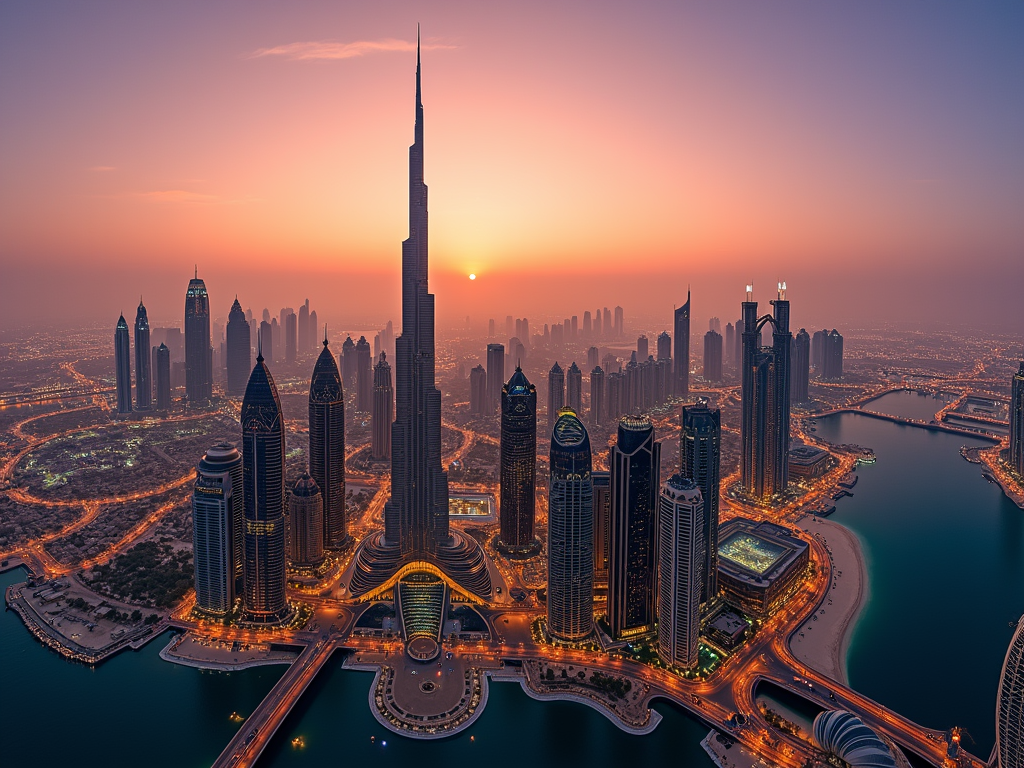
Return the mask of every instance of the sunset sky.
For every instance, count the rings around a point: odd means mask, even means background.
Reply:
[[[1024,3],[870,2],[460,3],[4,3],[0,13],[0,318],[5,325],[41,319],[115,320],[144,294],[155,322],[179,319],[194,263],[210,288],[214,315],[224,316],[235,294],[254,311],[311,301],[323,317],[377,323],[397,315],[400,242],[407,234],[407,149],[412,140],[415,26],[422,23],[427,182],[430,190],[432,284],[441,317],[563,316],[621,303],[630,314],[670,312],[692,286],[696,316],[735,319],[745,282],[766,302],[778,277],[788,281],[797,325],[839,325],[867,309],[882,319],[920,319],[928,306],[959,304],[967,322],[1024,323]]]

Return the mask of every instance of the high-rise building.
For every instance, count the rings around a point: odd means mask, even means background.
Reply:
[[[671,336],[665,330],[658,335],[656,344],[657,356],[657,361],[667,360],[671,359],[672,352],[671,347]]]
[[[801,328],[794,338],[792,346],[791,373],[791,402],[796,403],[806,403],[809,399],[810,337],[806,330]]]
[[[687,669],[696,668],[698,661],[702,585],[706,560],[704,532],[706,527],[703,515],[705,507],[700,490],[694,481],[677,474],[664,483],[660,493],[658,518],[658,655],[665,665]]]
[[[386,360],[386,353],[382,351],[379,357],[379,361],[374,368],[374,372],[371,455],[374,460],[386,460],[391,458],[391,426],[394,420],[394,392],[392,383],[391,366]]]
[[[1009,408],[1009,422],[1010,426],[1009,445],[1009,462],[1011,466],[1020,476],[1024,478],[1024,361],[1022,361],[1018,370],[1013,377],[1011,387],[1011,398]]]
[[[488,412],[487,403],[488,399],[487,384],[487,371],[483,366],[479,364],[470,370],[470,413],[473,415],[483,415]]]
[[[617,442],[610,450],[611,542],[607,612],[608,622],[614,639],[621,640],[648,634],[654,631],[656,618],[657,544],[657,500],[660,483],[660,443],[656,442],[653,424],[646,416],[626,415],[619,422]]]
[[[323,546],[328,549],[338,549],[348,541],[346,512],[344,387],[339,370],[325,334],[322,350],[315,364],[310,383],[309,398],[309,472],[320,490],[322,500]]]
[[[563,409],[558,416],[551,434],[549,461],[548,564],[547,629],[552,636],[565,640],[578,640],[589,636],[593,629],[593,559],[594,555],[592,462],[589,436],[583,424],[571,409]]]
[[[674,391],[677,396],[688,397],[689,393],[689,354],[690,320],[690,294],[689,289],[686,303],[674,310],[674,323],[673,327],[675,372],[674,381]]]
[[[501,391],[504,380],[505,350],[503,344],[497,343],[487,344],[487,368],[488,412],[493,413],[500,407]]]
[[[162,343],[155,351],[154,357],[155,361],[156,401],[156,408],[161,411],[167,411],[170,407],[170,354],[166,345]]]
[[[153,385],[151,371],[151,361],[150,328],[146,309],[140,297],[134,329],[136,382],[136,410],[147,411],[152,408],[152,391]]]
[[[595,346],[588,347],[587,358],[587,365],[588,369],[593,369],[599,365],[599,349]]]
[[[265,321],[261,321],[259,328],[258,346],[263,350],[265,359],[273,360],[273,326],[269,323]]]
[[[792,335],[789,329],[790,305],[785,296],[785,283],[779,283],[778,299],[773,302],[775,315],[757,319],[757,303],[752,300],[752,286],[748,286],[747,300],[742,303],[743,317],[743,363],[741,393],[741,484],[747,495],[760,503],[767,503],[786,489],[788,482],[788,459],[790,424],[790,356]],[[773,343],[771,347],[760,347],[762,326],[771,323],[773,330]]]
[[[704,337],[704,379],[709,382],[721,382],[723,378],[723,340],[721,335],[713,330],[709,330]]]
[[[303,351],[305,352],[315,348],[318,344],[318,338],[319,328],[317,312],[312,309],[309,314],[308,323],[308,334],[307,345]]]
[[[731,322],[726,325],[724,344],[724,352],[723,357],[725,363],[731,366],[735,366],[736,362],[735,353],[736,348],[735,341],[736,335],[735,328]]]
[[[821,375],[823,379],[837,381],[843,379],[843,337],[834,329],[825,335],[823,342]]]
[[[204,613],[220,616],[230,613],[233,608],[237,585],[241,578],[244,504],[243,495],[243,457],[234,445],[222,442],[209,449],[198,464],[192,497],[193,529],[193,551],[196,597],[196,607]]]
[[[609,339],[613,337],[614,329],[611,311],[605,306],[602,311],[604,333],[604,337]]]
[[[649,341],[646,335],[642,335],[638,337],[636,346],[637,358],[640,361],[645,361],[649,355]]]
[[[590,339],[592,335],[592,316],[589,310],[584,312],[583,319],[582,331],[584,339]]]
[[[616,306],[614,309],[614,337],[618,339],[624,338],[624,312],[622,306]]]
[[[115,349],[115,369],[117,404],[117,412],[122,415],[132,412],[131,379],[131,344],[127,322],[121,313],[115,329],[114,345]]]
[[[605,389],[605,378],[603,370],[599,366],[595,366],[591,372],[590,377],[591,392],[590,405],[590,422],[592,426],[600,425],[606,422]]]
[[[582,374],[581,370],[574,361],[568,370],[566,376],[566,404],[578,414],[582,414]]]
[[[226,331],[226,351],[227,391],[229,395],[240,396],[244,394],[248,374],[251,369],[251,345],[250,328],[236,296],[230,311]]]
[[[294,364],[297,359],[298,340],[297,337],[297,319],[296,314],[290,310],[285,314],[282,325],[284,329],[285,339],[285,362],[289,364]]]
[[[351,392],[356,392],[357,362],[355,350],[355,344],[350,335],[343,341],[340,365],[344,387]]]
[[[695,405],[682,407],[681,420],[680,459],[680,473],[683,478],[694,481],[700,490],[704,506],[702,517],[704,524],[703,536],[705,556],[704,575],[700,598],[701,605],[711,606],[717,596],[718,540],[720,489],[721,420],[720,409],[709,409],[707,398],[698,398]]]
[[[310,328],[309,324],[310,314],[308,297],[302,306],[300,306],[298,314],[298,327],[297,331],[298,339],[298,349],[305,353],[311,348],[310,339]]]
[[[608,584],[608,571],[611,552],[610,542],[611,534],[611,512],[610,473],[606,471],[592,471],[593,494],[594,566],[594,582],[595,588],[600,587],[606,589]]]
[[[282,327],[279,323],[277,317],[271,318],[271,328],[272,344],[270,350],[274,356],[265,355],[265,359],[276,363],[283,362],[284,357],[283,353],[284,349],[284,345]]]
[[[323,499],[318,485],[308,472],[304,472],[293,487],[289,499],[287,548],[289,564],[298,569],[312,569],[322,564],[324,557],[323,536],[324,532],[323,511]]]
[[[553,429],[560,410],[565,404],[565,378],[563,370],[556,361],[549,372],[548,379],[548,395],[547,416],[549,429]]]
[[[822,376],[823,359],[828,331],[826,330],[815,331],[812,337],[810,349],[810,362],[819,376]]]
[[[536,482],[537,405],[536,389],[518,366],[502,391],[500,457],[500,529],[498,546],[507,553],[519,556],[528,556],[536,553],[540,547],[534,533]]]
[[[357,370],[356,371],[357,403],[357,410],[368,413],[372,411],[374,388],[372,354],[371,346],[364,336],[360,336],[355,348]]]
[[[284,472],[285,443],[283,415],[276,385],[260,351],[248,382],[241,409],[244,503],[243,553],[244,557],[243,606],[246,619],[254,623],[276,623],[286,618],[290,612],[285,593],[286,577],[286,532]]]
[[[185,304],[185,381],[187,402],[191,406],[208,402],[212,397],[212,372],[213,368],[211,338],[209,299],[204,281],[199,279],[196,272],[187,289]]]
[[[495,324],[495,320],[493,318],[488,320],[488,338],[494,338],[496,330]]]
[[[996,761],[992,764],[1000,768],[1024,768],[1024,616],[1018,622],[1005,657],[1000,676],[997,698],[996,723]]]

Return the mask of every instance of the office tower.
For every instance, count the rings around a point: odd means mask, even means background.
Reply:
[[[161,411],[167,411],[170,407],[170,355],[167,346],[162,342],[155,352],[156,392],[156,408]]]
[[[271,347],[264,359],[276,362],[281,362],[283,358],[284,343],[283,342],[281,325],[278,322],[278,318],[274,317],[271,321]],[[270,352],[273,352],[272,357]]]
[[[136,384],[136,410],[147,411],[152,408],[152,389],[150,328],[146,309],[140,297],[134,329]]]
[[[379,361],[373,370],[373,402],[372,425],[372,441],[371,446],[372,458],[376,460],[391,459],[391,426],[394,420],[394,392],[392,383],[391,366],[386,360],[386,352],[380,352]]]
[[[563,322],[563,341],[567,343],[575,340],[574,338],[571,320],[567,317]]]
[[[518,337],[513,337],[509,343],[509,364],[521,365],[526,356],[526,351],[525,346]]]
[[[261,321],[259,328],[258,345],[263,351],[266,359],[273,360],[273,338],[272,325],[265,321]]]
[[[809,398],[810,335],[802,327],[793,340],[791,364],[792,368],[791,377],[791,402],[796,403],[806,403]]]
[[[328,549],[338,549],[348,541],[345,501],[346,492],[345,473],[345,434],[344,389],[341,375],[328,343],[325,332],[322,350],[315,364],[310,383],[309,400],[309,472],[320,490],[322,499],[323,533],[323,546]]]
[[[364,336],[360,336],[355,348],[356,362],[357,410],[368,413],[372,411],[374,390],[373,377],[372,351],[369,343]]]
[[[593,332],[593,338],[598,339],[602,338],[602,314],[601,310],[597,310],[594,315]]]
[[[127,323],[121,313],[115,329],[114,345],[115,349],[115,368],[117,403],[117,411],[120,415],[132,412],[131,381],[131,361],[130,338]]]
[[[520,336],[522,340],[524,345],[529,349],[530,343],[530,326],[528,318],[523,318],[522,322],[523,326],[523,330]]]
[[[824,336],[822,350],[822,362],[821,377],[827,380],[836,381],[843,379],[843,337],[834,329]]]
[[[644,361],[648,358],[649,352],[649,342],[646,335],[642,335],[638,337],[636,346],[637,358],[640,361]]]
[[[616,306],[614,309],[614,337],[618,339],[624,338],[624,314],[622,306]]]
[[[199,279],[196,272],[187,289],[185,304],[185,381],[187,402],[190,406],[207,402],[212,398],[212,355],[209,299],[204,281]]]
[[[304,472],[297,481],[291,492],[289,500],[287,547],[288,559],[291,565],[299,569],[314,569],[324,561],[324,528],[323,501],[320,488],[308,472]]]
[[[495,335],[495,321],[493,318],[488,320],[488,338],[493,338]]]
[[[506,338],[513,336],[513,316],[509,314],[506,318]]]
[[[704,379],[709,382],[721,382],[723,375],[723,366],[722,362],[723,350],[723,341],[722,336],[713,330],[709,330],[704,337]]]
[[[300,306],[298,314],[298,327],[297,331],[298,339],[298,349],[304,353],[310,349],[310,331],[309,324],[310,314],[308,297],[302,306]]]
[[[602,311],[604,333],[604,337],[609,339],[613,337],[614,330],[611,311],[605,306]]]
[[[825,330],[815,331],[812,337],[810,351],[810,362],[820,377],[822,375],[823,359],[828,332]]]
[[[549,372],[548,379],[548,395],[547,416],[549,429],[553,429],[560,410],[565,404],[565,379],[563,370],[556,361]]]
[[[483,366],[478,364],[470,372],[470,414],[479,416],[489,412],[488,406],[487,375],[487,371]]]
[[[566,405],[578,414],[582,413],[582,374],[581,370],[574,361],[568,370],[566,376]]]
[[[674,384],[674,391],[676,395],[685,398],[689,396],[689,347],[690,325],[690,294],[689,289],[686,304],[674,310],[674,323],[673,327],[675,371]]]
[[[289,311],[284,317],[282,323],[284,329],[285,341],[285,362],[289,364],[295,364],[297,357],[297,317],[293,311]]]
[[[497,545],[508,554],[518,556],[529,556],[539,551],[539,543],[534,536],[537,423],[537,391],[518,367],[503,388],[501,402],[500,474],[500,531]]]
[[[1024,478],[1024,361],[1022,361],[1018,370],[1013,377],[1011,387],[1011,397],[1009,407],[1009,422],[1010,426],[1009,445],[1009,462],[1011,466],[1020,476]]]
[[[565,640],[578,640],[589,636],[593,629],[593,559],[594,555],[592,463],[589,436],[583,424],[571,409],[562,409],[552,430],[549,458],[548,563],[547,629],[553,637]]]
[[[610,472],[596,470],[591,473],[593,493],[593,535],[594,539],[593,554],[593,581],[595,589],[606,589],[608,585],[608,571],[611,552],[610,540],[611,510],[610,481]]]
[[[665,665],[687,669],[696,668],[698,661],[702,587],[706,558],[704,503],[700,489],[694,481],[676,474],[662,485],[659,502],[658,521],[658,655]]]
[[[592,426],[597,426],[606,422],[605,387],[605,378],[603,370],[599,366],[595,366],[591,372],[590,377],[591,390],[590,407],[590,422]]]
[[[735,328],[731,322],[726,324],[724,343],[723,364],[734,365],[735,363],[734,355],[735,347]]]
[[[992,764],[1000,768],[1021,768],[1024,764],[1024,616],[1018,622],[1005,657],[1000,676],[997,698],[996,725],[996,761]]]
[[[318,337],[319,329],[317,312],[314,310],[310,310],[307,326],[308,330],[307,346],[303,348],[303,352],[315,349],[318,344]]]
[[[243,491],[243,457],[234,445],[222,442],[209,449],[198,464],[192,497],[193,531],[193,551],[196,597],[196,608],[204,613],[220,616],[226,615],[232,611],[242,565],[242,537],[244,508]]]
[[[521,318],[515,318],[515,330],[514,332],[516,337],[521,337],[523,334],[523,324]]]
[[[590,339],[592,336],[592,316],[589,310],[584,312],[583,319],[582,331],[584,339]]]
[[[341,371],[344,387],[351,391],[356,391],[357,367],[358,369],[356,354],[355,343],[349,334],[343,343],[341,357]]]
[[[700,598],[701,605],[709,606],[717,596],[718,539],[720,488],[721,420],[720,409],[709,410],[707,398],[698,398],[695,405],[684,405],[681,412],[680,473],[683,478],[694,481],[700,490],[704,506],[702,517],[704,524],[703,538],[705,551],[704,577]]]
[[[743,317],[743,363],[741,393],[741,480],[743,489],[751,498],[764,504],[785,490],[788,482],[788,457],[790,426],[790,352],[792,335],[789,330],[790,305],[785,296],[785,283],[779,283],[778,299],[773,302],[775,315],[757,319],[757,302],[752,301],[752,286],[748,286],[747,300],[742,303]],[[762,326],[772,324],[774,344],[770,347],[760,345]]]
[[[665,330],[658,335],[656,344],[657,356],[658,361],[671,359],[671,336]]]
[[[260,351],[249,379],[242,403],[240,418],[243,444],[244,518],[243,554],[244,558],[243,605],[246,619],[254,623],[274,623],[285,619],[290,613],[285,593],[286,575],[285,552],[284,464],[285,442],[283,418],[280,401],[273,378]]]
[[[251,369],[251,348],[250,327],[236,297],[230,311],[226,331],[226,346],[227,390],[228,394],[239,396],[244,395],[245,388],[248,374]]]
[[[505,362],[504,345],[499,343],[492,343],[487,345],[487,381],[488,399],[487,408],[490,413],[494,413],[500,406],[501,391],[504,380],[504,368]]]
[[[654,630],[656,618],[657,542],[657,499],[660,483],[660,443],[655,441],[654,427],[648,417],[626,415],[619,422],[617,442],[610,450],[609,463],[610,468],[611,520],[609,578],[607,612],[608,622],[614,639],[621,640],[648,634]]]
[[[579,334],[579,329],[578,316],[574,315],[570,319],[570,338],[574,343],[577,341]]]
[[[592,369],[599,365],[599,349],[595,346],[588,347],[587,358],[587,368]]]
[[[742,342],[743,344],[742,334],[743,322],[741,317],[735,324],[735,337],[733,351],[733,363],[738,368],[740,367],[742,360]]]
[[[709,321],[709,330],[713,330],[717,333],[721,334],[721,323],[719,317],[712,317]]]

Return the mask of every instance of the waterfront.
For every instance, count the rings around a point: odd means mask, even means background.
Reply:
[[[923,725],[935,728],[964,726],[977,744],[964,740],[973,753],[987,757],[994,743],[994,711],[999,672],[1012,629],[1008,623],[1024,611],[1024,514],[996,486],[983,479],[980,467],[962,460],[959,446],[991,443],[851,414],[842,414],[818,420],[817,436],[838,443],[854,443],[874,449],[878,463],[861,467],[853,497],[840,500],[832,519],[852,529],[861,540],[869,572],[870,598],[854,631],[848,659],[850,686]],[[898,392],[875,401],[872,410],[918,419],[919,414],[900,409],[910,395]]]

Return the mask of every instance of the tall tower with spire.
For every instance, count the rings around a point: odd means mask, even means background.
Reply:
[[[185,303],[185,358],[186,396],[190,406],[207,402],[212,398],[212,353],[209,299],[204,281],[198,278],[197,269],[194,277],[188,284]]]
[[[248,376],[252,366],[251,361],[251,330],[248,322],[236,296],[230,311],[226,328],[226,358],[227,390],[228,394],[239,396],[244,395]]]
[[[309,389],[309,470],[322,495],[323,546],[329,549],[338,549],[347,543],[348,539],[345,499],[346,495],[345,476],[345,435],[344,390],[341,376],[333,355],[330,351],[325,328],[323,347],[314,367]]]
[[[134,329],[136,381],[136,410],[147,411],[152,408],[152,384],[151,363],[150,328],[146,309],[140,298]]]
[[[689,351],[690,329],[690,292],[688,288],[686,303],[674,310],[674,363],[675,367],[674,386],[675,395],[685,398],[689,396]]]
[[[120,415],[132,412],[131,382],[130,340],[128,326],[122,313],[116,325],[114,342],[115,350],[115,364],[117,403],[117,411]]]

